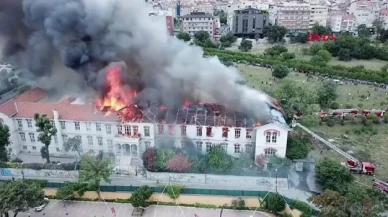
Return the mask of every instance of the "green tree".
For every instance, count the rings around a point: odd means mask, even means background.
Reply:
[[[288,60],[295,59],[296,55],[294,53],[286,52],[287,53],[282,53],[282,55],[281,55],[284,60]]]
[[[35,126],[37,127],[37,132],[39,133],[38,137],[38,141],[42,142],[44,145],[41,150],[41,155],[43,159],[46,159],[47,163],[50,163],[49,149],[49,145],[51,144],[52,137],[56,135],[57,131],[54,124],[53,124],[47,116],[48,115],[43,115],[35,114],[34,117],[35,122],[36,122]]]
[[[317,53],[317,55],[322,57],[324,60],[324,61],[329,62],[332,58],[332,56],[329,51],[322,49],[323,50],[319,50]]]
[[[206,40],[210,39],[210,34],[206,31],[199,31],[195,33],[194,36],[195,40],[196,40],[200,43],[204,44],[206,41]]]
[[[301,121],[304,126],[309,127],[314,127],[318,126],[321,121],[320,117],[318,116],[320,115],[312,114],[306,114],[308,115],[304,115],[302,120]]]
[[[223,172],[229,170],[232,166],[232,157],[225,152],[221,147],[213,147],[210,151],[208,155],[208,164],[211,170],[215,171],[216,172]]]
[[[312,147],[309,140],[307,138],[303,137],[299,139],[298,139],[291,136],[288,137],[287,146],[286,157],[289,159],[293,160],[296,159],[301,159],[306,158]]]
[[[286,170],[290,168],[292,164],[292,161],[289,159],[280,157],[276,155],[274,155],[269,158],[268,167],[271,169],[281,169]]]
[[[69,182],[65,182],[63,186],[59,188],[58,189],[56,193],[56,198],[62,200],[70,200],[75,199],[75,195],[82,196],[83,196],[86,191],[89,190],[89,186],[88,183],[83,183],[79,182],[77,183]]]
[[[231,204],[233,209],[240,210],[241,210],[245,209],[246,205],[245,200],[240,197],[238,199],[234,200],[233,199]]]
[[[64,147],[65,151],[68,151],[75,152],[79,155],[80,159],[82,157],[81,153],[82,149],[81,138],[80,136],[76,136],[74,137],[66,139],[68,140],[64,143]]]
[[[175,155],[174,151],[170,149],[160,149],[162,150],[157,150],[156,163],[156,167],[158,171],[165,171],[167,168],[167,162],[172,159]]]
[[[339,60],[342,61],[350,61],[352,58],[351,54],[351,50],[347,48],[340,48],[337,55]]]
[[[0,123],[0,161],[6,162],[7,160],[8,162],[8,156],[6,147],[10,144],[10,139],[9,141],[10,136],[9,127],[2,123]]]
[[[302,201],[297,200],[293,200],[291,204],[292,208],[295,209],[296,209],[302,212],[302,215],[299,217],[311,217],[313,212],[313,210],[310,205]]]
[[[220,20],[220,23],[226,25],[227,23],[227,16],[228,16],[226,12],[223,10],[215,10],[213,14],[215,15],[213,16],[219,16]]]
[[[286,203],[285,202],[284,197],[277,193],[269,193],[264,199],[263,201],[264,205],[263,207],[273,213],[277,213],[283,211],[285,208]]]
[[[322,26],[317,23],[315,23],[312,28],[312,32],[317,34],[322,35],[331,33],[331,30],[328,28],[324,26]]]
[[[310,62],[312,65],[325,66],[326,66],[327,62],[326,61],[323,57],[318,55],[314,55],[310,60]]]
[[[44,201],[44,193],[41,187],[35,184],[25,182],[21,181],[13,181],[11,182],[0,182],[0,214],[5,214],[3,215],[8,216],[11,211],[13,212],[15,217],[21,212],[25,212],[32,208],[42,205]]]
[[[147,205],[147,200],[151,197],[152,193],[153,193],[151,188],[148,186],[142,186],[136,190],[132,195],[129,200],[132,205],[136,208],[145,208],[148,204]]]
[[[186,32],[179,32],[177,36],[177,38],[186,42],[191,40],[190,34]]]
[[[338,98],[338,90],[337,85],[331,82],[323,82],[317,89],[317,100],[321,108],[325,108],[328,106]]]
[[[353,175],[352,175],[348,169],[336,161],[332,160],[328,158],[324,158],[324,159],[319,161],[316,166],[316,178],[318,182],[322,187],[324,190],[327,189],[342,192],[346,191],[348,184],[352,183],[354,179]]]
[[[106,159],[103,159],[101,155],[97,156],[92,156],[88,154],[84,154],[82,158],[81,163],[81,169],[79,172],[79,177],[81,182],[86,182],[90,185],[88,186],[92,189],[95,189],[98,195],[99,200],[101,200],[100,189],[100,184],[102,180],[108,183],[110,183],[110,179],[109,178],[112,172],[112,168],[110,160]]]
[[[295,36],[291,37],[291,42],[295,43],[299,43],[304,44],[308,42],[308,37],[307,33],[300,33]]]
[[[361,37],[370,37],[371,35],[370,31],[369,30],[365,24],[362,24],[357,27],[358,36]]]
[[[372,24],[373,28],[374,27],[377,34],[377,36],[379,36],[384,28],[384,22],[383,20],[375,19]]]
[[[319,216],[325,217],[329,217],[333,216],[340,217],[347,217],[344,206],[346,202],[346,198],[339,193],[335,191],[329,190],[325,190],[322,194],[315,196],[314,196],[309,199],[314,205],[321,209],[321,215]]]
[[[237,171],[235,172],[240,172],[244,170],[245,169],[250,168],[250,167],[253,163],[253,156],[247,153],[241,153],[238,158],[233,161],[233,170]]]
[[[234,36],[233,33],[230,32],[225,35],[221,36],[220,41],[223,48],[225,48],[229,47],[234,43],[237,41],[237,37]]]
[[[278,56],[284,53],[288,52],[288,50],[285,46],[281,45],[276,45],[274,46],[273,46],[269,48],[268,48],[264,51],[264,55],[269,56]]]
[[[283,41],[283,39],[285,36],[287,32],[287,30],[285,27],[276,25],[274,25],[264,30],[264,34],[267,38],[270,43],[274,43]]]
[[[275,66],[272,72],[272,76],[277,78],[280,79],[284,78],[288,75],[289,71],[287,67],[281,66]]]
[[[240,50],[246,52],[252,49],[252,41],[244,39],[243,39],[240,44],[239,49]]]

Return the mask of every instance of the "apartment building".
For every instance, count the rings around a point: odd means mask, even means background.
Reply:
[[[203,12],[193,12],[188,15],[182,16],[182,31],[188,33],[193,37],[195,33],[201,31],[205,31],[209,33],[212,38],[213,39],[217,39],[219,33],[219,29],[217,30],[218,26],[217,23],[219,23],[219,18],[207,13]]]
[[[152,22],[157,23],[162,26],[165,26],[166,29],[168,34],[172,36],[173,34],[174,36],[174,19],[171,13],[170,13],[166,11],[155,11],[157,10],[149,12],[149,15]]]
[[[33,117],[35,113],[44,114],[53,122],[57,130],[57,134],[52,138],[52,142],[49,147],[51,155],[62,156],[74,154],[65,151],[64,144],[71,137],[81,137],[82,152],[97,153],[101,152],[110,153],[114,156],[122,158],[128,156],[140,158],[143,152],[149,147],[172,147],[181,148],[191,144],[198,152],[207,153],[213,145],[221,146],[226,152],[235,157],[244,152],[268,157],[275,154],[284,157],[286,153],[288,128],[281,113],[270,104],[268,108],[273,116],[273,120],[267,123],[258,124],[249,119],[245,118],[238,113],[229,113],[230,117],[215,116],[209,115],[201,109],[193,111],[197,106],[180,110],[176,112],[164,109],[158,110],[165,115],[166,121],[156,122],[146,120],[129,122],[121,120],[116,113],[107,115],[99,111],[91,104],[83,104],[75,99],[66,99],[55,103],[46,101],[48,93],[40,88],[36,88],[0,105],[0,121],[9,127],[11,144],[8,148],[9,153],[16,155],[21,152],[34,153],[38,154],[43,144],[39,142]],[[156,109],[153,113],[158,114]],[[167,116],[176,118],[167,118]]]
[[[286,28],[291,32],[307,32],[309,28],[310,24],[310,4],[298,2],[282,2],[277,5],[277,13],[276,24],[280,26],[284,26]]]
[[[327,26],[328,12],[328,7],[324,5],[315,4],[311,4],[310,7],[310,12],[309,29],[310,29],[315,25],[313,24],[318,24],[322,26]]]
[[[232,26],[232,32],[235,36],[239,37],[256,38],[263,37],[264,28],[269,26],[269,15],[267,11],[257,9],[248,7],[244,9],[234,11],[233,21]]]
[[[345,32],[350,32],[355,33],[357,30],[357,23],[356,18],[355,16],[351,14],[347,14],[346,12],[340,11],[333,11],[329,14],[328,25],[332,30],[334,33]]]
[[[379,18],[382,22],[383,21],[384,28],[387,29],[388,29],[388,8],[384,8],[380,10]]]
[[[372,28],[373,22],[375,20],[379,18],[380,11],[378,3],[369,1],[357,1],[351,3],[347,10],[347,13],[355,16],[357,24],[357,26],[364,24],[369,28]]]

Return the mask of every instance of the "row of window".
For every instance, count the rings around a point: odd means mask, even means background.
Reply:
[[[221,147],[224,151],[227,151],[228,144],[226,143],[217,144],[213,144],[210,142],[206,142],[206,153],[210,152],[211,148],[217,146]],[[234,144],[234,153],[238,154],[242,152],[242,145],[238,144]],[[253,152],[254,148],[253,149],[254,145],[252,144],[246,144],[245,147],[245,151],[246,153],[250,153]],[[203,142],[198,141],[197,143],[196,141],[196,147],[197,151],[202,151],[202,148]]]
[[[228,138],[229,136],[229,128],[222,128],[222,137],[224,138]],[[234,133],[234,138],[241,138],[241,129],[239,128],[235,128]],[[169,125],[168,128],[168,134],[170,135],[174,135],[175,131],[175,125]],[[209,137],[213,137],[214,135],[212,131],[212,127],[206,127],[206,136]],[[252,138],[253,129],[246,129],[246,131],[245,138],[250,139]],[[203,135],[203,128],[205,128],[201,126],[197,126],[197,128],[196,135],[200,137]],[[180,126],[181,132],[181,136],[186,136],[187,134],[187,127],[185,126]],[[164,125],[158,125],[158,133],[159,135],[163,135],[164,133]]]
[[[277,143],[277,141],[278,133],[276,132],[266,132],[266,143]]]

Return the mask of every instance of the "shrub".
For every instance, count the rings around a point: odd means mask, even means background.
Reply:
[[[297,209],[303,213],[301,216],[302,217],[311,217],[312,215],[313,210],[307,203],[297,200],[293,200],[291,204],[292,208]]]
[[[241,197],[237,198],[239,199],[233,200],[231,204],[233,209],[240,210],[246,209],[245,208],[245,199],[244,201]]]
[[[157,167],[157,152],[155,148],[149,148],[143,153],[142,158],[144,166],[148,171],[156,171]]]
[[[283,59],[287,60],[294,59],[295,59],[295,54],[293,53],[287,52],[282,54]]]
[[[326,50],[319,50],[316,55],[317,55],[323,58],[325,62],[329,62],[332,58],[332,55]]]
[[[335,126],[335,120],[333,118],[329,118],[327,122],[327,126],[331,127]]]
[[[192,164],[191,163],[187,157],[181,154],[178,154],[168,161],[167,162],[167,169],[177,172],[181,172],[189,170]]]
[[[280,212],[284,210],[286,204],[284,198],[280,194],[274,193],[270,193],[264,198],[263,203],[263,207],[271,212],[276,213]]]
[[[355,107],[354,106],[350,104],[346,104],[345,107],[346,109],[350,109]]]
[[[337,102],[333,102],[330,104],[330,108],[333,109],[338,109],[339,108],[339,104]]]
[[[272,77],[273,76],[280,79],[284,78],[288,75],[289,71],[286,67],[282,66],[277,66],[275,67],[274,68],[272,73]]]
[[[184,188],[184,186],[176,185],[168,185],[165,190],[167,194],[171,199],[175,199],[179,198],[179,197],[181,193]],[[159,186],[159,188],[163,189],[166,187],[164,186]]]
[[[132,195],[129,200],[130,203],[135,207],[145,207],[148,205],[146,201],[149,199],[153,192],[149,186],[142,186],[136,190]]]
[[[24,161],[22,160],[21,159],[17,157],[18,158],[13,159],[11,162],[17,163],[21,163]]]

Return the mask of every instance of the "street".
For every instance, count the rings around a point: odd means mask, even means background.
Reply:
[[[65,202],[65,207],[63,202],[56,200],[50,200],[50,202],[41,213],[30,210],[30,217],[39,217],[43,216],[50,217],[65,217],[69,216],[74,217],[108,217],[112,216],[119,217],[127,217],[132,215],[133,207],[129,204],[106,203],[100,202],[79,202],[69,201]],[[208,209],[188,207],[168,206],[150,206],[143,212],[143,217],[216,217],[220,216],[220,209]],[[272,215],[266,213],[250,211],[245,211],[229,210],[225,209],[222,213],[222,217],[272,217]],[[19,213],[17,217],[29,217],[27,213]],[[114,209],[115,215],[112,214],[112,208]]]

